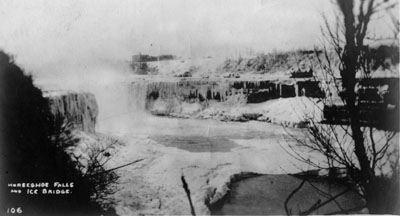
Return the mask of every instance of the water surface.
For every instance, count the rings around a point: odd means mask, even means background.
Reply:
[[[284,204],[286,199],[292,191],[300,185],[303,180],[283,173],[282,175],[263,175],[239,180],[231,185],[231,190],[222,204],[211,209],[212,215],[286,215]],[[329,183],[325,181],[314,181],[310,183],[306,182],[303,186],[292,198],[287,205],[292,209],[292,213],[296,214],[309,208],[319,200],[321,200],[321,203],[327,200],[332,196],[341,193],[347,188],[337,183]],[[339,211],[342,209],[350,209],[363,205],[363,201],[355,192],[347,192],[342,196],[338,197],[335,202],[331,202],[311,214],[327,214]]]
[[[194,136],[187,136],[165,135],[160,135],[151,137],[154,140],[168,147],[173,147],[192,152],[229,152],[233,148],[240,146],[227,138],[219,137]]]

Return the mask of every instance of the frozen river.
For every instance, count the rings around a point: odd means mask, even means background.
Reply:
[[[114,186],[116,192],[109,195],[109,200],[119,215],[148,214],[190,214],[189,202],[182,187],[181,176],[184,176],[189,187],[195,210],[197,214],[211,214],[207,205],[220,200],[229,190],[228,186],[233,176],[242,173],[279,174],[295,173],[313,168],[300,163],[286,152],[288,144],[294,143],[289,134],[299,137],[303,134],[301,129],[286,129],[281,126],[257,121],[241,122],[224,122],[213,120],[183,119],[153,116],[144,111],[144,103],[143,92],[139,85],[132,89],[132,81],[120,80],[116,82],[97,83],[82,85],[63,85],[65,89],[76,89],[94,93],[99,107],[99,114],[96,131],[101,133],[116,137],[124,143],[108,163],[106,168],[111,168],[123,165],[142,158],[141,162],[118,169],[117,173],[120,177]],[[60,85],[41,82],[45,89],[59,89]]]
[[[141,110],[142,104],[136,100],[141,98],[136,92],[126,95],[122,93],[131,90],[118,84],[115,91],[122,91],[117,96],[102,94],[99,98],[100,115],[97,131],[119,137],[125,144],[108,166],[113,167],[128,163],[136,159],[146,159],[139,164],[117,170],[120,177],[117,187],[117,192],[109,196],[116,203],[115,208],[118,214],[124,215],[137,214],[189,214],[190,210],[186,195],[182,187],[181,176],[185,176],[189,186],[196,214],[210,214],[207,204],[220,200],[227,192],[229,183],[234,175],[247,172],[269,174],[283,174],[300,172],[309,168],[290,156],[285,150],[289,142],[293,142],[288,133],[300,137],[302,133],[301,129],[286,129],[281,126],[257,121],[241,122],[224,122],[213,120],[183,119],[153,116]]]

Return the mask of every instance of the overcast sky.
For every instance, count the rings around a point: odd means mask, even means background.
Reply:
[[[290,50],[298,48],[310,48],[320,43],[320,27],[322,23],[321,14],[333,12],[334,6],[330,0],[134,0],[90,0],[86,1],[68,0],[63,1],[47,0],[27,0],[23,1],[7,0],[0,0],[0,48],[14,55],[19,63],[31,70],[39,70],[50,66],[63,64],[70,65],[101,61],[105,62],[118,60],[129,59],[131,55],[139,52],[153,54],[172,54],[184,57],[223,56],[230,56],[250,50],[266,52],[274,50]]]

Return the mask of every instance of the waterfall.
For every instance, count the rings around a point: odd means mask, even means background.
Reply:
[[[128,106],[131,112],[142,113],[146,110],[147,95],[148,89],[148,81],[138,81],[130,84],[128,88]]]
[[[95,132],[95,128],[99,110],[97,102],[94,95],[90,93],[83,92],[61,91],[50,91],[52,92],[47,92],[43,95],[48,99],[51,112],[55,119],[55,123],[69,122],[74,124],[76,128],[77,128],[83,131],[91,133]]]
[[[98,100],[100,113],[98,123],[98,131],[105,133],[122,134],[127,133],[132,130],[135,130],[138,125],[142,125],[148,117],[146,110],[147,84],[149,84],[145,81],[122,81],[100,86],[93,90],[95,93]]]
[[[133,113],[137,113],[138,117],[148,112],[158,115],[169,115],[172,113],[180,113],[185,106],[192,105],[203,108],[207,107],[210,101],[228,103],[226,104],[236,105],[248,103],[259,103],[271,99],[282,97],[294,97],[296,89],[292,80],[282,83],[277,80],[253,80],[249,81],[239,80],[172,80],[158,81],[143,80],[130,83],[127,91],[128,111]]]
[[[181,101],[191,101],[198,100],[196,101],[212,100],[223,101],[227,100],[227,97],[232,94],[231,89],[232,91],[233,82],[226,82],[206,81],[181,81],[169,82],[165,82],[151,82],[147,84],[147,100],[155,100],[159,98],[164,99],[177,99]]]

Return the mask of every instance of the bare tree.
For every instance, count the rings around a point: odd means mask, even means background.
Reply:
[[[300,152],[298,147],[291,146],[291,152],[296,158],[317,168],[327,168],[331,169],[331,174],[341,168],[345,169],[350,182],[354,185],[353,189],[363,198],[370,213],[398,213],[399,189],[399,157],[397,129],[377,129],[377,119],[376,112],[365,112],[365,104],[361,101],[360,92],[362,87],[360,83],[364,80],[370,79],[374,71],[381,62],[377,62],[372,49],[365,43],[366,39],[377,41],[384,38],[368,36],[372,20],[381,18],[388,15],[394,24],[394,29],[391,25],[394,50],[398,53],[398,41],[399,27],[398,17],[392,14],[393,9],[398,7],[398,1],[382,0],[336,0],[339,11],[336,15],[337,21],[333,26],[324,16],[326,29],[324,35],[333,50],[333,54],[326,47],[323,58],[316,53],[323,72],[322,79],[329,84],[325,89],[327,98],[323,99],[324,105],[332,105],[336,103],[334,95],[336,94],[342,103],[342,113],[347,121],[345,125],[341,124],[337,125],[331,123],[321,124],[311,119],[307,130],[305,140],[296,138],[300,147],[304,147],[323,154],[325,162],[311,160]],[[322,203],[311,206],[308,210],[300,212],[300,214],[309,214],[320,207]],[[387,104],[383,102],[384,106],[379,107],[379,112],[383,113],[387,112]],[[398,118],[399,106],[397,101],[394,110]],[[338,64],[331,58],[334,54]],[[343,209],[341,213],[349,212]]]

